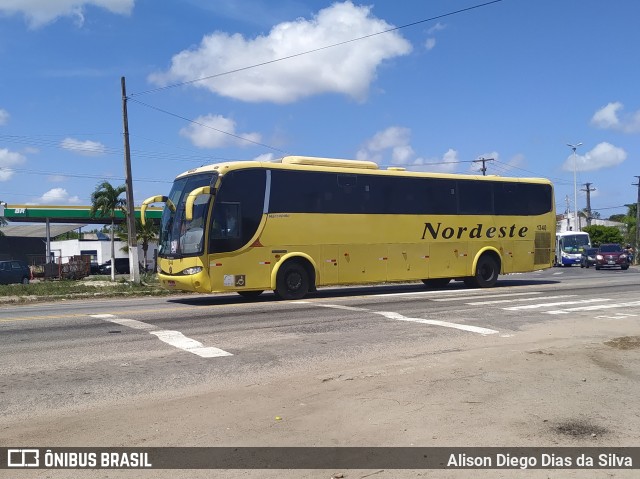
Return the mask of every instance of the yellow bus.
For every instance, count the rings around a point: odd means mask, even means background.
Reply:
[[[176,178],[168,196],[156,196],[143,201],[142,216],[150,204],[164,202],[158,253],[158,278],[165,289],[201,292],[236,292],[247,298],[255,297],[269,289],[282,299],[299,299],[320,286],[421,280],[429,287],[443,287],[453,279],[461,279],[471,287],[493,287],[499,274],[532,271],[551,267],[554,259],[555,207],[552,183],[548,180],[415,172],[393,167],[381,170],[374,162],[293,156],[287,156],[276,162],[238,161],[205,166],[187,171]]]

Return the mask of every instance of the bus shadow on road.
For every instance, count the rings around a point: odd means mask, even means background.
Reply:
[[[497,293],[504,288],[523,286],[532,286],[557,284],[561,281],[534,279],[509,279],[500,279],[493,288],[484,289],[472,288],[467,287],[462,281],[453,281],[445,287],[437,288],[429,288],[421,283],[407,283],[328,287],[324,287],[307,295],[306,299],[338,298],[363,296],[406,295],[419,294],[456,292],[467,291],[472,294],[477,294],[481,291]],[[256,298],[250,299],[245,298],[235,293],[222,293],[171,299],[167,302],[185,304],[192,306],[204,306],[241,304],[281,302],[273,292],[265,292]]]

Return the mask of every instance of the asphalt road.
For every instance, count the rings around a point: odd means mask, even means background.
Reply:
[[[519,404],[544,387],[552,398],[566,380],[586,383],[589,370],[567,364],[561,368],[536,363],[532,360],[558,360],[570,350],[579,353],[590,346],[600,367],[614,375],[617,387],[627,380],[634,385],[626,390],[637,392],[640,382],[637,372],[624,370],[624,366],[637,362],[640,313],[640,269],[597,271],[572,267],[502,277],[495,289],[468,289],[459,281],[439,290],[426,290],[419,284],[324,289],[302,301],[283,302],[266,293],[257,301],[249,302],[236,295],[216,295],[77,301],[0,307],[0,444],[41,441],[49,445],[111,444],[120,446],[143,445],[282,445],[282,441],[312,445],[422,445],[427,435],[431,445],[548,444],[565,444],[565,438],[529,438],[496,423],[493,438],[486,424],[460,442],[454,430],[472,430],[479,414],[468,405],[484,403],[484,412],[501,410],[517,423]],[[365,401],[368,415],[392,416],[395,405],[410,403],[407,397],[435,395],[428,408],[442,408],[449,398],[459,398],[458,426],[431,418],[430,431],[406,441],[395,434],[375,435],[360,414],[349,414],[352,398],[366,399],[371,390],[354,390],[367,382],[386,399]],[[564,416],[585,422],[585,405],[621,400],[615,389],[602,387],[563,407]],[[625,428],[639,421],[637,413],[631,423],[612,405],[609,428],[593,426],[596,433],[611,429],[611,423],[621,424],[617,435],[610,434],[607,445],[624,445],[633,434]],[[629,345],[624,359],[612,360],[602,343],[623,338]],[[518,381],[516,398],[507,402],[508,382],[519,375],[531,375],[531,381]],[[283,436],[273,429],[292,413],[299,422]],[[411,431],[411,415],[405,410],[389,421]],[[193,433],[199,424],[214,424],[228,433]],[[504,388],[505,394],[486,396],[490,391]],[[560,415],[542,421],[560,424]],[[465,373],[480,363],[479,373]],[[581,439],[574,433],[566,441]],[[476,386],[482,399],[473,396]],[[254,419],[264,415],[264,424]]]

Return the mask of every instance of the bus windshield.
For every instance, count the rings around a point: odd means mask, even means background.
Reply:
[[[567,253],[578,253],[584,250],[584,248],[590,246],[589,240],[589,236],[585,234],[580,235],[570,235],[562,237],[562,250]]]
[[[189,221],[185,220],[185,206],[187,195],[196,188],[214,185],[217,178],[217,172],[212,173],[200,174],[176,179],[168,196],[169,200],[163,212],[161,220],[161,234],[158,254],[163,257],[175,258],[203,254],[203,240],[206,220],[209,209],[210,195],[202,195],[197,197],[193,208],[193,219]]]

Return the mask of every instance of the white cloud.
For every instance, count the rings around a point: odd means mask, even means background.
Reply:
[[[444,30],[446,27],[446,25],[442,24],[439,21],[437,24],[427,30],[427,33],[430,35],[435,34],[436,32]]]
[[[384,60],[408,54],[412,46],[397,32],[375,35],[363,40],[348,42],[355,38],[372,35],[393,27],[389,24],[371,15],[371,6],[356,6],[349,1],[323,8],[310,20],[302,18],[274,26],[268,34],[248,39],[239,34],[215,32],[204,37],[198,46],[173,55],[170,70],[150,75],[149,81],[161,86],[176,82],[188,81],[235,70],[262,63],[274,63],[191,84],[220,95],[250,102],[269,101],[277,103],[289,103],[308,96],[330,92],[344,94],[362,101],[366,97],[370,85],[376,77],[376,70]],[[318,51],[275,63],[276,60],[317,49]],[[350,43],[330,48],[324,48],[341,42]]]
[[[640,110],[632,113],[620,115],[625,105],[620,102],[612,102],[603,107],[594,114],[591,120],[591,124],[596,127],[604,129],[609,129],[621,131],[627,133],[640,133]]]
[[[267,154],[262,154],[258,156],[253,159],[254,161],[265,162],[271,162],[274,160],[274,156],[276,156],[272,153],[265,153]]]
[[[80,198],[77,196],[70,196],[66,189],[62,188],[53,188],[42,195],[37,201],[38,203],[47,204],[76,204],[80,203]]]
[[[429,35],[424,44],[424,47],[429,51],[435,48],[436,44],[435,34],[440,31],[445,30],[446,26],[438,22],[437,24],[427,30],[427,34]]]
[[[442,157],[418,158],[413,162],[413,170],[446,173],[452,173],[456,171],[460,164],[457,151],[453,149],[449,149]]]
[[[196,146],[202,148],[217,148],[231,145],[238,146],[250,146],[250,142],[259,142],[262,136],[258,133],[242,133],[236,132],[236,123],[232,120],[219,115],[214,115],[211,114],[195,118],[194,122],[185,127],[180,130],[180,135],[187,138]]]
[[[10,116],[8,112],[6,110],[2,109],[0,109],[0,126],[7,124]]]
[[[356,154],[356,159],[373,161],[381,164],[384,160],[384,153],[390,149],[393,164],[401,165],[406,164],[411,160],[414,155],[413,150],[410,145],[411,129],[404,127],[393,126],[375,134],[372,138],[365,142],[365,145]]]
[[[129,15],[133,8],[135,0],[0,0],[0,14],[6,15],[21,14],[26,18],[29,28],[34,29],[38,28],[55,21],[61,17],[71,17],[77,26],[82,26],[84,22],[84,16],[85,6],[94,6],[103,8],[115,14]]]
[[[104,154],[107,148],[102,143],[88,140],[83,141],[71,138],[66,138],[60,143],[62,148],[84,156],[99,156]]]
[[[576,160],[575,167],[576,171],[593,171],[605,168],[609,168],[620,164],[626,160],[627,154],[624,149],[617,147],[606,142],[602,142],[584,155],[576,155]],[[566,171],[574,171],[574,157],[572,153],[562,165],[562,169]]]
[[[26,161],[26,157],[21,154],[16,152],[12,152],[7,149],[0,148],[0,181],[7,181],[13,176],[15,172],[12,168],[19,165],[24,163]]]
[[[365,142],[364,146],[357,152],[356,158],[360,160],[367,160],[382,164],[387,162],[386,158],[390,158],[390,164],[409,168],[413,170],[439,172],[454,172],[459,165],[456,150],[450,149],[441,157],[426,158],[417,156],[411,144],[411,129],[403,127],[393,126],[375,134],[372,138]]]

